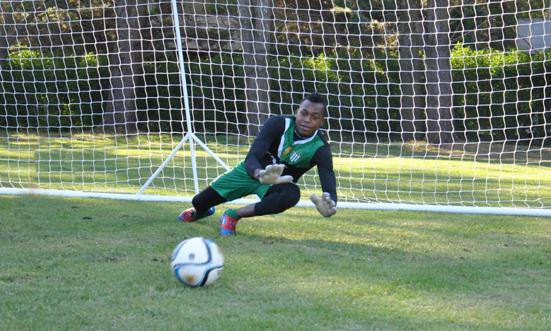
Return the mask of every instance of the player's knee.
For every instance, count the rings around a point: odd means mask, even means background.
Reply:
[[[255,205],[255,213],[260,216],[261,215],[275,214],[280,213],[296,205],[300,199],[300,190],[295,184],[288,183],[282,184],[273,185],[268,192],[268,193],[260,202]]]
[[[297,185],[290,183],[286,184],[282,184],[282,185],[286,186],[282,188],[282,194],[285,205],[288,208],[295,206],[299,201],[300,199],[300,190]]]

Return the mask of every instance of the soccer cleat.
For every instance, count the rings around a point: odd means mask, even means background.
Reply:
[[[193,207],[183,211],[178,217],[177,215],[177,220],[184,222],[194,222],[200,219],[211,215],[215,213],[215,208],[213,207],[209,208],[207,211],[200,214],[199,215]]]
[[[235,217],[228,215],[228,211],[226,211],[221,215],[220,220],[220,235],[224,237],[234,235],[236,234],[236,226],[239,219]]]

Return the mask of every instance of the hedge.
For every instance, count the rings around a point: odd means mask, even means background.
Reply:
[[[34,128],[48,130],[65,130],[76,127],[91,127],[100,123],[102,114],[102,80],[107,78],[108,73],[105,60],[91,53],[80,57],[45,57],[39,52],[22,47],[11,52],[9,61],[0,72],[0,126],[11,128]]]
[[[458,138],[473,141],[505,140],[518,141],[545,137],[551,118],[548,110],[550,105],[546,98],[551,92],[546,82],[551,82],[551,52],[528,53],[517,51],[475,50],[457,43],[451,53],[454,123]],[[327,95],[332,128],[337,129],[344,135],[354,132],[366,132],[371,139],[396,139],[400,131],[400,81],[398,55],[392,52],[376,54],[376,60],[364,57],[359,51],[341,50],[330,53],[307,56],[290,55],[270,56],[268,60],[271,91],[271,113],[291,115],[306,93],[314,90]],[[23,46],[10,53],[8,64],[1,69],[0,78],[0,125],[9,128],[33,128],[53,130],[88,129],[101,124],[103,110],[108,99],[104,93],[109,90],[108,57],[89,54],[79,57],[48,57]],[[204,132],[246,132],[247,120],[245,116],[245,77],[243,56],[235,53],[225,53],[212,56],[197,57],[186,66],[195,129]],[[137,78],[136,94],[138,106],[138,116],[143,130],[178,132],[183,130],[183,109],[178,67],[175,61],[144,63],[144,75]]]

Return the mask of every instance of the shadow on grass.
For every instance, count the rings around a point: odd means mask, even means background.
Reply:
[[[373,222],[369,215],[365,221],[350,219],[335,221],[340,226],[334,227],[329,222],[319,226],[317,231],[308,229],[302,234],[278,233],[277,221],[267,221],[273,226],[275,234],[258,234],[259,230],[249,225],[229,244],[238,246],[237,254],[245,255],[237,259],[244,264],[259,266],[260,270],[274,263],[281,272],[262,281],[286,284],[290,289],[278,288],[278,295],[285,293],[294,298],[293,290],[319,303],[354,316],[369,325],[375,321],[384,321],[380,326],[389,326],[398,321],[412,327],[437,328],[452,325],[462,327],[502,328],[506,320],[514,324],[514,319],[533,318],[532,322],[543,322],[545,312],[551,288],[547,274],[551,267],[545,256],[544,239],[525,249],[508,249],[502,246],[502,241],[493,237],[492,226],[497,233],[502,231],[496,222],[487,222],[478,215],[478,221],[486,224],[486,229],[468,240],[461,238],[461,226],[454,220],[434,217],[439,214],[421,214],[431,220],[421,219],[412,221],[403,229],[399,224],[401,220],[388,213],[385,220]],[[387,320],[389,311],[381,312],[380,317],[372,305],[393,306],[399,314]],[[434,245],[425,245],[412,231],[429,232],[435,240]],[[246,269],[239,271],[253,273],[243,284],[257,278],[267,278],[264,273]],[[380,244],[367,238],[382,234],[395,235]],[[284,227],[295,227],[294,232],[305,229],[298,220]],[[519,224],[527,219],[513,218]],[[249,221],[260,224],[262,218]],[[467,320],[471,318],[476,319],[475,325]],[[530,240],[530,236],[524,236],[523,241]],[[463,320],[462,311],[469,316]],[[470,227],[468,220],[462,226]],[[228,244],[225,238],[222,245]],[[354,233],[345,229],[354,229]]]
[[[12,280],[11,291],[17,293],[20,279],[44,301],[48,302],[46,287],[35,288],[35,282],[79,284],[74,288],[64,288],[74,305],[97,303],[93,301],[80,302],[77,295],[83,291],[103,294],[107,300],[100,309],[120,308],[111,305],[121,300],[119,292],[134,295],[133,301],[150,303],[156,311],[171,317],[173,304],[166,304],[166,300],[192,300],[186,308],[201,315],[208,305],[210,319],[223,321],[228,328],[246,325],[258,327],[342,329],[382,328],[389,329],[412,329],[471,328],[494,329],[529,326],[536,327],[542,322],[549,302],[548,263],[534,264],[537,257],[544,255],[549,246],[543,239],[529,249],[498,255],[500,241],[487,234],[518,229],[528,218],[511,218],[505,231],[495,222],[471,215],[465,222],[454,216],[449,218],[441,214],[419,213],[341,211],[331,219],[320,218],[314,210],[294,209],[276,217],[268,216],[242,220],[237,237],[217,238],[217,218],[213,216],[192,224],[182,224],[173,218],[190,204],[142,203],[96,199],[64,199],[44,197],[0,197],[4,218],[0,223],[9,235],[2,239],[6,258],[2,260],[2,277]],[[168,271],[168,256],[178,242],[192,236],[200,236],[215,239],[226,255],[226,267],[221,279],[203,292],[179,287]],[[40,273],[25,274],[30,267],[18,264],[17,256],[23,254],[31,266],[35,260],[46,262]],[[477,220],[486,225],[467,240],[459,234]],[[472,252],[492,248],[488,254],[456,253],[467,244]],[[201,326],[180,316],[178,321],[194,326]],[[239,317],[228,317],[227,311],[240,311]],[[28,248],[31,243],[34,250],[18,253],[17,249]],[[217,215],[227,206],[220,206]],[[67,313],[53,310],[57,314]]]

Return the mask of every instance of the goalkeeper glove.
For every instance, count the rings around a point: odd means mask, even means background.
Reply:
[[[321,195],[321,197],[313,193],[310,197],[311,201],[313,202],[317,209],[319,213],[325,217],[329,217],[335,214],[336,212],[336,204],[331,198],[329,193],[325,192]]]
[[[289,183],[293,181],[293,177],[289,175],[281,176],[286,165],[280,164],[274,164],[272,165],[268,165],[264,170],[260,170],[258,174],[258,180],[263,184],[269,184],[271,185],[276,184]]]

